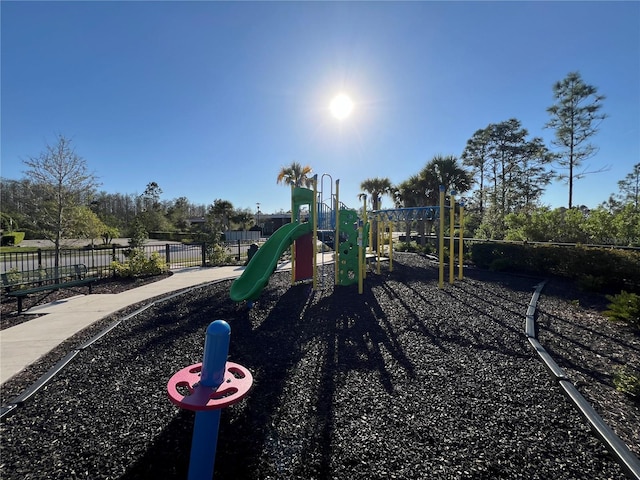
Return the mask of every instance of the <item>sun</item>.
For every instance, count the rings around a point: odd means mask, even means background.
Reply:
[[[354,103],[348,95],[344,93],[340,93],[333,98],[330,103],[329,108],[330,112],[336,119],[340,120],[344,120],[350,116],[352,112],[354,107]]]

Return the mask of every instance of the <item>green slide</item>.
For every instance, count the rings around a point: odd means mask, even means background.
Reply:
[[[277,265],[278,261],[283,253],[292,243],[296,239],[312,231],[312,223],[301,223],[293,222],[283,225],[259,248],[248,264],[241,276],[234,281],[230,290],[230,296],[232,300],[238,302],[244,300],[256,301]]]

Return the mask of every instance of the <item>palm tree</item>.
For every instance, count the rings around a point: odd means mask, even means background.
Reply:
[[[386,194],[391,196],[393,199],[394,188],[389,178],[376,178],[368,179],[361,183],[360,188],[370,196],[371,205],[373,210],[379,210],[381,202],[382,196]],[[365,195],[365,193],[360,193],[357,198],[362,199]]]
[[[423,168],[420,175],[431,181],[436,183],[429,186],[429,197],[435,199],[435,194],[438,192],[441,185],[445,187],[445,192],[449,192],[452,190],[456,190],[458,194],[466,192],[471,188],[472,180],[466,170],[458,165],[458,161],[456,157],[452,155],[445,156],[437,155]]]
[[[221,226],[223,231],[229,230],[229,220],[234,210],[232,203],[226,200],[216,199],[213,204],[212,213],[218,220]]]
[[[406,208],[423,206],[423,199],[425,190],[422,186],[422,180],[418,175],[414,175],[397,186],[396,193],[396,206],[400,208]],[[413,221],[408,219],[405,222],[405,236],[407,243],[409,243]]]
[[[283,183],[290,186],[299,187],[304,186],[308,188],[312,185],[312,178],[309,177],[312,172],[312,168],[308,165],[303,166],[297,162],[293,162],[289,167],[282,167],[278,175],[277,180],[277,184]]]
[[[380,208],[382,196],[386,194],[392,197],[393,199],[395,190],[389,178],[376,178],[368,179],[362,182],[360,186],[361,190],[362,190],[370,195],[372,210],[379,210]],[[372,241],[372,247],[375,251],[377,248],[377,235],[374,235]],[[372,231],[377,233],[377,220],[373,220]],[[367,194],[361,193],[357,196],[361,199]]]
[[[471,188],[472,180],[468,172],[458,164],[458,160],[455,156],[451,155],[444,156],[440,155],[435,155],[421,171],[419,175],[424,183],[425,187],[425,198],[428,204],[435,205],[439,203],[439,190],[440,186],[444,186],[445,192],[449,193],[453,189],[459,194],[466,192]],[[428,233],[430,233],[433,226],[433,221],[428,223]],[[421,233],[421,243],[424,244],[424,240]]]
[[[243,230],[248,230],[247,226],[253,224],[255,216],[249,209],[235,210],[231,220],[235,223],[239,224]]]

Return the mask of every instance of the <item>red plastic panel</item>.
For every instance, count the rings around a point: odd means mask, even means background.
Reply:
[[[204,387],[199,384],[202,363],[189,366],[175,373],[170,379],[167,385],[169,400],[180,408],[197,411],[213,410],[223,408],[238,402],[247,394],[253,383],[253,378],[251,374],[245,367],[228,361],[225,367],[225,375],[223,383],[218,388]]]

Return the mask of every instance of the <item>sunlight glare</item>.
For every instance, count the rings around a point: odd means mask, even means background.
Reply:
[[[350,97],[344,93],[340,93],[331,100],[329,107],[331,113],[335,118],[339,120],[343,120],[349,117],[353,110],[354,104]]]

